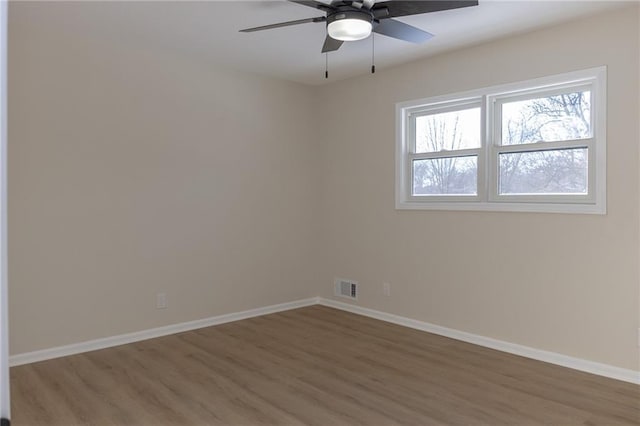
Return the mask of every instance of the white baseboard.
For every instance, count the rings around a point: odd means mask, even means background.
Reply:
[[[623,381],[640,384],[640,371],[630,370],[512,343],[457,330],[429,323],[325,298],[317,297],[232,313],[125,334],[15,355],[9,357],[9,366],[16,366],[76,354],[135,342],[254,317],[313,305],[318,304],[369,317],[407,327],[428,332],[517,355]]]
[[[173,334],[221,324],[264,315],[318,304],[318,298],[311,298],[301,300],[258,308],[234,313],[227,314],[145,330],[103,338],[47,349],[9,356],[9,366],[16,366],[86,352],[135,342]]]
[[[433,324],[362,307],[355,305],[325,298],[318,298],[318,304],[377,319],[387,322],[435,334],[509,353],[565,367],[640,385],[640,372],[582,359],[499,340],[453,329]]]

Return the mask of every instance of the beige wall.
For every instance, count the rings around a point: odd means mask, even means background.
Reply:
[[[354,278],[362,284],[359,305],[486,336],[625,368],[638,369],[640,207],[639,186],[638,13],[624,10],[443,55],[366,76],[313,88],[226,70],[196,62],[177,53],[65,28],[64,18],[45,7],[13,3],[10,12],[9,177],[11,353],[19,353],[318,295],[331,297],[333,277]],[[397,102],[598,66],[608,65],[608,212],[607,216],[476,212],[395,211],[394,207],[394,107]],[[170,309],[155,310],[155,293],[168,293]],[[392,297],[382,295],[382,282],[392,283]],[[315,111],[322,113],[322,126],[312,120]]]
[[[66,25],[64,13],[76,13],[72,4],[10,4],[9,189],[10,300],[11,350],[14,354],[310,297],[317,294],[315,225],[319,208],[311,187],[317,184],[316,147],[310,137],[312,98],[310,88],[194,63],[173,53],[136,44],[136,39],[119,40]],[[156,310],[154,297],[163,290],[169,297],[169,309]]]
[[[450,53],[367,76],[337,83],[317,91],[325,103],[326,122],[323,157],[325,237],[328,256],[321,296],[331,297],[331,281],[334,276],[359,280],[361,287],[359,305],[489,337],[631,369],[638,369],[639,236],[638,213],[638,116],[638,14],[632,8]],[[608,66],[608,214],[604,216],[555,214],[394,210],[394,103],[603,65]],[[382,282],[391,282],[391,297],[383,297]]]

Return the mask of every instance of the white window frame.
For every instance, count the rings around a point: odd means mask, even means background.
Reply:
[[[438,103],[406,109],[406,118],[408,125],[408,151],[406,155],[409,161],[407,166],[408,172],[405,177],[407,188],[411,188],[411,183],[413,180],[413,171],[412,162],[418,160],[425,160],[443,158],[466,157],[475,156],[477,160],[478,174],[482,173],[485,167],[484,162],[485,157],[482,153],[482,145],[478,148],[455,150],[446,150],[434,152],[418,153],[415,152],[415,135],[413,135],[415,128],[415,119],[422,116],[429,115],[429,113],[443,113],[477,107],[481,109],[481,133],[484,121],[482,118],[483,110],[482,105],[483,99],[480,97],[472,97],[463,99],[457,99],[451,102]],[[455,201],[467,201],[471,200],[478,201],[482,199],[481,189],[478,187],[477,195],[428,195],[429,201],[438,201],[442,202]],[[420,202],[426,196],[415,196],[410,189],[406,197],[413,202]]]
[[[606,214],[606,66],[593,68],[459,93],[403,102],[396,104],[396,209],[464,210],[567,213]],[[578,90],[591,90],[591,137],[586,139],[551,142],[541,142],[513,145],[501,145],[501,107],[504,102],[571,92]],[[588,194],[502,195],[498,193],[498,160],[500,153],[565,149],[588,148]],[[481,106],[481,147],[476,149],[415,154],[414,119],[427,112],[444,112],[475,105]],[[412,192],[412,162],[417,159],[452,157],[477,154],[478,177],[477,195],[451,196],[444,195],[414,196]]]

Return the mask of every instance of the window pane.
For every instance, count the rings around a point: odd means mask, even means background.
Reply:
[[[508,145],[569,140],[591,138],[591,117],[590,113],[591,95],[590,91],[582,91],[514,102],[510,102],[502,104],[502,145]]]
[[[468,156],[466,157],[453,157],[419,160],[413,160],[413,195],[418,196],[441,195],[477,195],[477,156]]]
[[[416,117],[416,153],[437,152],[447,150],[454,150],[480,148],[481,144],[481,111],[480,107],[474,108],[442,113],[438,113]]]
[[[588,148],[583,148],[515,153],[500,153],[499,158],[499,194],[588,194]]]

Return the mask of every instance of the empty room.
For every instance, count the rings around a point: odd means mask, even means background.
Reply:
[[[0,6],[0,406],[1,426],[40,425],[640,425],[640,1],[355,0],[263,1],[1,1]]]

